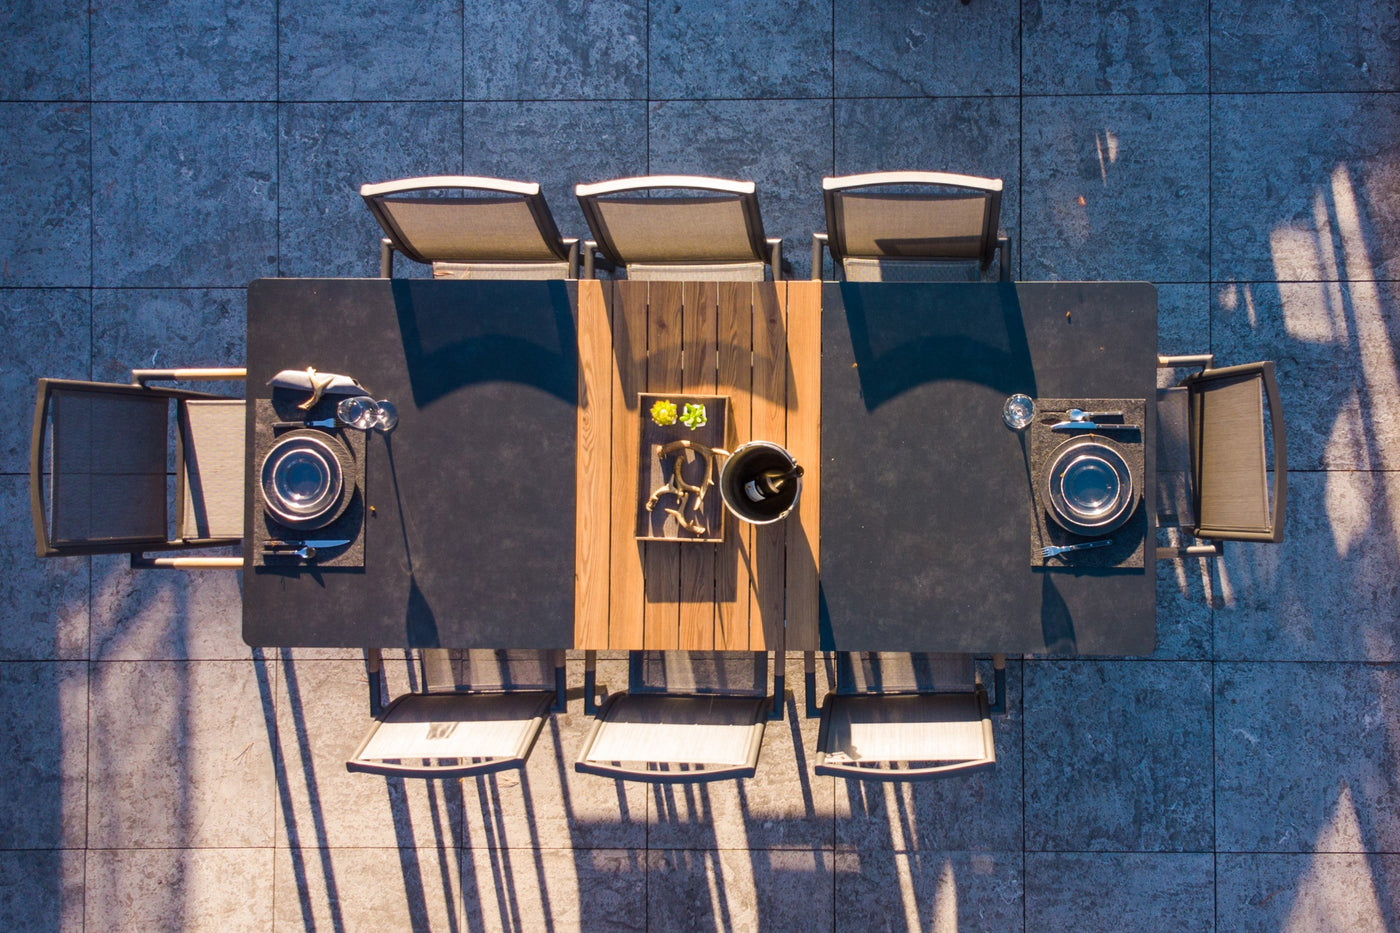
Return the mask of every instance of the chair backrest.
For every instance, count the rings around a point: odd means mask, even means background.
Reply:
[[[696,176],[648,176],[577,185],[575,191],[598,250],[612,263],[625,269],[629,278],[657,280],[699,279],[761,281],[771,259],[771,245],[765,237],[754,183]]]
[[[142,552],[234,543],[243,536],[244,402],[173,388],[67,380],[39,379],[30,458],[31,506],[38,556]],[[175,538],[170,537],[168,506],[168,442],[172,401],[177,406],[177,517]],[[45,454],[49,457],[48,490],[45,485]]]
[[[822,179],[828,242],[834,261],[851,281],[926,281],[931,263],[976,263],[978,270],[989,268],[997,246],[1002,180],[935,172],[878,172]]]
[[[1191,452],[1197,538],[1280,542],[1283,537],[1287,479],[1286,444],[1282,408],[1272,362],[1265,361],[1198,372],[1182,380],[1189,393],[1192,437]],[[1269,441],[1273,448],[1272,499],[1270,503]]]
[[[665,784],[691,783],[752,776],[755,771],[769,706],[766,652],[631,652],[628,692],[611,694],[599,712],[575,767],[577,771],[620,779]]]
[[[475,649],[464,650],[426,649],[420,653],[425,692],[496,693],[523,691],[555,690],[564,669],[564,652],[548,650],[509,650]]]
[[[436,277],[513,278],[573,278],[572,247],[576,242],[561,237],[538,184],[468,176],[430,176],[363,185],[359,191],[394,249],[417,262],[433,265]]]
[[[977,681],[971,654],[838,653],[837,660],[837,690],[823,703],[815,767],[816,774],[879,781],[911,781],[982,768],[995,764],[994,740],[986,692]]]

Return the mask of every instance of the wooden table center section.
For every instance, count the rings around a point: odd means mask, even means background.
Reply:
[[[579,281],[578,286],[579,393],[578,406],[575,646],[587,649],[782,650],[817,645],[820,428],[821,283],[812,282],[717,283],[703,282]],[[643,393],[729,396],[727,449],[756,438],[782,444],[806,470],[798,508],[782,522],[755,526],[726,515],[722,543],[643,541],[636,538]]]

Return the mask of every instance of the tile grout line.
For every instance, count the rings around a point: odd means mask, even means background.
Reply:
[[[1024,219],[1026,212],[1024,195],[1025,159],[1024,154],[1025,114],[1024,60],[1025,56],[1024,3],[1018,3],[1017,48],[1018,79],[1017,88],[1018,118],[1017,147],[1018,151],[1017,182],[1018,190],[1017,245],[1020,261],[1013,269],[1013,282],[1024,267],[1025,244],[1024,235]],[[1029,929],[1029,879],[1028,870],[1026,804],[1027,791],[1026,768],[1026,734],[1028,730],[1024,712],[1026,703],[1026,681],[1029,664],[1023,657],[1020,666],[1020,688],[1019,699],[1021,708],[1020,750],[1021,785],[1020,789],[1021,843],[1021,871],[1022,931]],[[1009,705],[1004,698],[999,698],[1004,708],[1009,709]]]
[[[1206,321],[1207,350],[1213,348],[1213,320],[1212,305],[1216,279],[1214,260],[1214,93],[1211,20],[1213,15],[1213,0],[1207,0],[1206,21],[1206,94],[1207,112],[1206,135],[1207,171],[1207,270]],[[1217,668],[1216,613],[1213,601],[1206,593],[1210,622],[1210,722],[1211,800],[1212,920],[1213,928],[1218,931],[1220,923],[1219,882],[1218,793],[1219,771],[1215,756],[1217,744],[1216,725]],[[1208,573],[1207,583],[1215,573]]]

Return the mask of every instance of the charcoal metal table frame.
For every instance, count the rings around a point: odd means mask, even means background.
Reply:
[[[828,283],[822,295],[820,597],[820,649],[1150,655],[1155,643],[1154,405],[1146,405],[1144,491],[1148,520],[1146,568],[1108,571],[1032,568],[1027,557],[1030,514],[1029,438],[1003,426],[1001,408],[1009,394],[1067,398],[1156,398],[1157,290],[1147,283],[1052,283],[923,285]]]

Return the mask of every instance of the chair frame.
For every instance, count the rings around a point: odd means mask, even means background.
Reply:
[[[538,183],[472,176],[418,176],[417,177],[361,185],[360,194],[370,211],[389,236],[381,238],[380,278],[393,278],[393,256],[397,252],[416,262],[431,266],[436,261],[426,257],[406,243],[401,230],[381,203],[381,198],[418,191],[458,189],[521,197],[525,202],[544,240],[558,260],[567,262],[567,279],[578,279],[579,239],[562,237]],[[479,260],[480,265],[491,265],[490,261]]]
[[[1195,538],[1209,540],[1209,544],[1156,548],[1156,558],[1160,560],[1193,557],[1218,557],[1224,554],[1224,542],[1228,540],[1277,543],[1283,539],[1286,503],[1287,477],[1286,437],[1282,406],[1272,361],[1215,368],[1213,354],[1189,354],[1185,355],[1158,355],[1157,362],[1158,369],[1199,368],[1198,372],[1183,378],[1176,388],[1186,388],[1189,392],[1192,385],[1215,379],[1226,379],[1241,375],[1258,375],[1268,402],[1270,428],[1274,453],[1273,500],[1268,531],[1245,531],[1209,528],[1200,524],[1199,501],[1199,478],[1204,453],[1199,448],[1195,425],[1199,416],[1197,395],[1191,393],[1189,442],[1190,482],[1195,525],[1181,529]]]
[[[767,721],[782,719],[785,700],[783,669],[783,652],[778,650],[771,696],[728,695],[735,699],[751,699],[755,706],[755,720],[749,730],[744,763],[736,765],[710,767],[697,771],[659,771],[590,762],[586,760],[605,725],[609,711],[630,694],[693,697],[705,695],[727,696],[716,691],[668,694],[665,690],[644,685],[641,651],[629,652],[629,690],[608,695],[600,708],[595,705],[596,677],[594,652],[587,652],[584,690],[585,712],[595,716],[575,765],[576,772],[652,784],[684,785],[754,777]],[[753,653],[762,657],[763,679],[768,680],[768,651]]]
[[[243,567],[242,557],[146,557],[146,551],[173,551],[237,545],[242,537],[182,538],[137,538],[113,539],[91,544],[55,544],[49,537],[43,467],[51,402],[55,390],[79,389],[117,395],[163,398],[181,405],[188,400],[228,400],[227,396],[147,384],[156,381],[240,381],[246,379],[246,369],[240,368],[133,369],[131,384],[102,383],[80,380],[40,378],[37,384],[37,395],[30,450],[30,496],[37,557],[52,557],[129,553],[132,569],[234,569]],[[183,445],[177,442],[175,474],[177,478],[175,528],[183,528],[185,460]]]
[[[989,768],[995,764],[995,757],[928,767],[900,769],[831,762],[824,751],[829,734],[830,718],[827,714],[832,705],[849,694],[842,694],[838,686],[827,694],[819,709],[816,704],[815,653],[807,651],[804,655],[804,674],[808,718],[821,717],[813,771],[818,775],[887,783],[918,781]],[[974,688],[983,722],[985,745],[990,748],[994,746],[989,717],[994,714],[1006,715],[1005,654],[994,654],[993,663],[995,701],[989,701],[986,689],[979,679]],[[924,692],[911,691],[898,694],[867,694],[873,698],[883,696],[938,695],[940,691]]]
[[[823,262],[823,245],[831,253],[837,277],[844,279],[844,261],[847,255],[844,229],[837,221],[841,216],[837,207],[837,195],[857,188],[908,185],[953,187],[982,192],[989,202],[981,238],[981,256],[975,260],[934,258],[908,260],[949,265],[977,262],[980,273],[990,268],[993,254],[999,249],[999,281],[1011,281],[1011,236],[999,230],[1003,184],[1001,180],[952,173],[917,171],[891,171],[827,177],[821,182],[828,226],[828,231],[813,233],[811,279],[820,281]]]
[[[523,690],[518,693],[542,693],[536,718],[540,722],[525,734],[511,756],[451,766],[403,765],[365,762],[358,760],[375,736],[381,723],[400,705],[425,696],[448,696],[478,693],[509,693],[518,691],[438,691],[408,692],[394,699],[386,706],[383,702],[387,684],[381,649],[365,649],[365,655],[370,711],[375,720],[346,766],[348,772],[380,775],[390,777],[411,777],[433,779],[456,779],[499,772],[523,767],[539,736],[544,716],[551,712],[565,712],[567,694],[562,654],[555,668],[555,685],[551,701],[543,691]],[[421,652],[419,656],[420,683],[427,685],[426,666]]]
[[[753,256],[749,261],[762,262],[771,268],[774,281],[782,280],[782,238],[764,237],[762,220],[757,198],[757,185],[753,182],[702,176],[672,175],[630,177],[576,185],[575,192],[593,238],[585,242],[583,278],[595,278],[598,257],[609,270],[627,266],[609,237],[596,203],[597,199],[613,195],[640,194],[648,191],[668,189],[699,191],[738,197],[745,219],[746,231]]]

